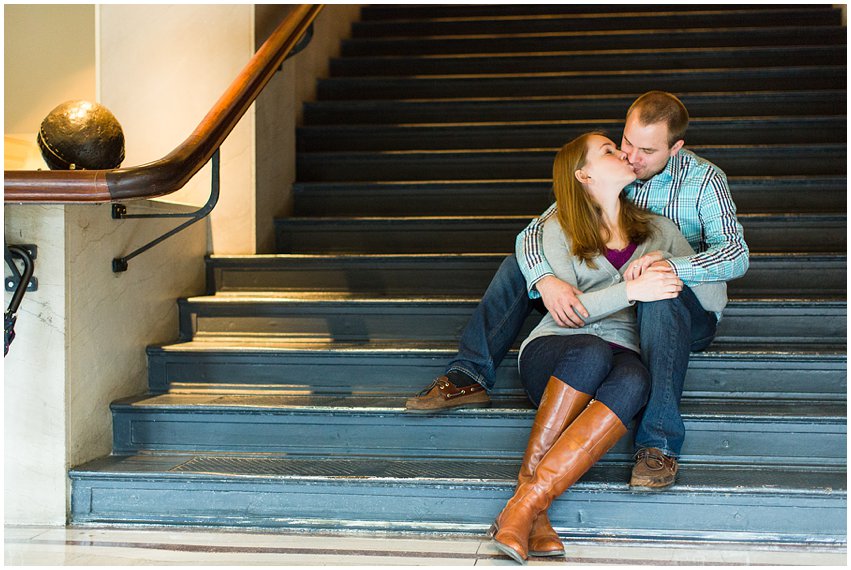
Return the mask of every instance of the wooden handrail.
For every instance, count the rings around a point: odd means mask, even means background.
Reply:
[[[320,12],[322,5],[297,5],[259,49],[189,137],[162,159],[140,166],[110,170],[4,171],[4,202],[24,202],[75,203],[80,202],[107,202],[119,200],[151,198],[171,193],[183,187],[208,161],[236,125]]]

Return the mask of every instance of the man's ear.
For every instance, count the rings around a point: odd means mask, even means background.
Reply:
[[[575,178],[581,183],[587,183],[587,182],[590,178],[585,172],[580,169],[577,169],[574,174]]]
[[[684,140],[681,139],[676,142],[671,148],[669,154],[670,156],[674,156],[684,145]]]

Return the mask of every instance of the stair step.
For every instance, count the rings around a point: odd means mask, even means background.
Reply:
[[[436,99],[406,100],[351,100],[306,102],[304,108],[305,124],[314,125],[380,124],[502,121],[509,117],[514,121],[551,121],[586,120],[590,117],[601,119],[623,119],[628,108],[640,93],[621,95],[593,95],[505,98]],[[692,119],[716,117],[797,116],[802,115],[841,115],[847,111],[847,92],[843,90],[823,90],[819,91],[805,91],[686,93],[677,94],[686,106]]]
[[[621,118],[580,120],[519,122],[376,125],[343,125],[309,126],[297,128],[299,152],[422,150],[526,148],[560,147],[581,134],[594,130],[604,130],[612,140],[620,141],[624,123]],[[690,121],[687,136],[689,145],[750,145],[771,144],[780,140],[784,144],[843,143],[847,138],[847,115],[831,116],[785,117],[757,117],[698,119]]]
[[[555,14],[490,17],[467,17],[354,22],[352,26],[352,37],[385,37],[505,34],[638,29],[656,29],[661,30],[702,27],[709,28],[762,26],[767,27],[786,26],[837,25],[841,24],[841,11],[835,8],[831,10],[803,11],[799,9],[749,10],[724,10],[723,8],[698,12],[683,12],[675,11],[647,13],[634,13],[627,8],[621,13],[595,13],[561,15]]]
[[[552,162],[559,147],[547,148],[492,149],[431,151],[416,151],[300,153],[297,157],[298,179],[303,182],[366,181],[470,180],[493,179],[504,180],[547,179],[552,177]],[[845,144],[824,144],[816,145],[764,145],[689,146],[690,150],[721,168],[729,176],[772,176],[845,175],[847,165]]]
[[[461,460],[433,461],[366,459],[284,459],[250,456],[192,455],[106,457],[71,471],[73,487],[71,518],[76,523],[123,523],[219,525],[309,529],[323,528],[395,531],[484,533],[514,491],[518,462]],[[621,465],[596,465],[571,490],[555,500],[549,512],[552,523],[563,537],[655,538],[665,540],[712,540],[842,546],[845,540],[846,492],[844,471],[813,468],[801,469],[774,467],[770,470],[696,465],[681,469],[677,484],[663,495],[633,492],[628,489],[629,467]]]
[[[152,393],[206,391],[217,393],[238,393],[248,390],[256,393],[299,394],[412,396],[426,386],[430,380],[444,373],[447,364],[454,356],[458,346],[450,342],[432,343],[372,342],[368,343],[312,342],[233,337],[200,340],[148,348],[149,387]],[[727,345],[716,343],[707,350],[692,354],[686,378],[684,397],[693,398],[819,400],[844,402],[847,388],[844,347],[798,346],[784,350],[776,345]],[[515,348],[509,352],[498,368],[492,398],[521,398],[525,396],[517,368],[517,352]]]
[[[384,99],[447,99],[477,97],[518,97],[640,93],[655,89],[677,92],[713,91],[721,87],[726,91],[794,91],[803,86],[810,90],[825,89],[839,90],[846,88],[846,66],[775,67],[734,69],[645,70],[586,72],[532,73],[404,77],[328,78],[317,82],[317,100]]]
[[[326,455],[404,457],[522,458],[535,410],[526,399],[496,401],[487,409],[461,410],[435,415],[414,414],[404,411],[404,398],[381,396],[341,396],[195,393],[150,395],[113,402],[114,453],[136,453],[140,451],[214,452],[260,452],[271,454],[322,456]],[[719,401],[700,399],[680,403],[687,434],[681,457],[684,463],[692,461],[717,463],[844,466],[846,443],[845,406],[843,402],[817,401]],[[625,437],[605,456],[604,461],[629,461],[633,452],[632,437]],[[768,434],[783,434],[783,446]]]
[[[213,256],[207,259],[208,294],[249,292],[316,293],[335,293],[340,295],[414,297],[473,296],[482,294],[508,252],[495,254],[395,255],[366,254],[354,255],[307,255]],[[752,254],[748,271],[744,276],[728,283],[728,295],[739,298],[779,298],[792,291],[807,298],[844,298],[847,290],[846,270],[848,258],[844,255],[783,254]]]
[[[424,18],[436,18],[487,17],[506,16],[605,13],[616,13],[626,11],[623,5],[544,4],[462,5],[366,5],[361,8],[361,21]],[[720,9],[717,4],[699,4],[659,5],[630,5],[627,11],[638,13],[643,12],[678,11],[682,12],[697,11],[703,12]],[[748,11],[761,10],[795,9],[802,10],[828,10],[830,5],[814,5],[728,4],[723,6],[723,10],[744,10]]]
[[[462,212],[467,215],[508,215],[527,214],[533,217],[543,212],[553,201],[551,180],[512,180],[431,181],[409,182],[334,182],[322,183],[298,182],[293,185],[294,201],[294,217],[440,216],[451,216]],[[729,187],[739,213],[845,213],[847,204],[847,178],[843,176],[728,177]]]
[[[847,50],[845,45],[790,45],[786,46],[758,46],[703,48],[672,48],[587,50],[534,53],[439,55],[420,55],[404,56],[394,55],[335,58],[330,61],[330,77],[436,75],[469,74],[572,72],[581,71],[615,71],[633,69],[672,69],[769,67],[781,61],[790,66],[827,65],[842,65],[846,60]]]
[[[274,295],[270,293],[253,295],[243,294],[237,295],[220,295],[179,300],[181,339],[238,335],[299,340],[333,340],[347,342],[398,341],[455,342],[478,302],[477,298],[455,299],[428,299],[406,298],[390,299],[348,298],[329,294],[312,296]],[[846,303],[841,301],[796,300],[732,300],[724,312],[724,318],[719,322],[717,342],[770,343],[814,343],[820,345],[844,345],[846,332]],[[538,321],[537,317],[530,316],[518,337],[524,339]]]
[[[438,55],[484,53],[510,53],[613,49],[629,49],[638,46],[649,49],[679,48],[685,46],[696,48],[749,46],[818,45],[844,44],[847,36],[845,26],[835,25],[736,27],[725,28],[709,27],[696,27],[677,29],[632,29],[597,31],[573,31],[565,29],[544,33],[495,34],[483,35],[462,34],[450,36],[381,38],[377,37],[352,38],[343,40],[340,52],[344,56],[419,55]]]
[[[531,216],[478,217],[356,218],[289,218],[275,220],[278,251],[282,253],[495,253],[513,251],[516,237],[531,221]],[[845,215],[819,214],[796,215],[770,214],[745,214],[737,216],[744,229],[745,239],[751,251],[758,253],[840,253],[846,250],[847,221]]]

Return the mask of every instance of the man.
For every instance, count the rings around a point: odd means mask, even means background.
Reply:
[[[698,254],[665,260],[656,251],[632,262],[624,273],[625,280],[634,279],[653,264],[673,271],[685,285],[677,299],[637,304],[642,359],[651,374],[651,393],[647,406],[637,420],[635,434],[636,459],[630,483],[631,487],[657,489],[674,484],[685,431],[679,408],[690,351],[704,350],[713,340],[720,314],[709,313],[701,308],[690,287],[705,282],[733,280],[747,272],[749,253],[723,171],[683,148],[689,116],[684,105],[672,94],[654,90],[639,97],[627,112],[621,147],[638,179],[624,190],[636,204],[673,220]],[[582,327],[588,314],[577,297],[582,292],[555,277],[541,250],[541,229],[544,221],[555,212],[555,203],[517,237],[517,256],[509,256],[500,267],[461,336],[458,355],[449,363],[446,373],[405,404],[409,412],[433,412],[451,408],[489,406],[487,391],[493,388],[496,368],[515,340],[532,309],[544,305],[561,327]]]

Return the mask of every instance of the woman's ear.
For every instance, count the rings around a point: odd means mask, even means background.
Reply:
[[[590,178],[585,172],[580,169],[577,169],[574,174],[575,178],[581,183],[587,183]]]

